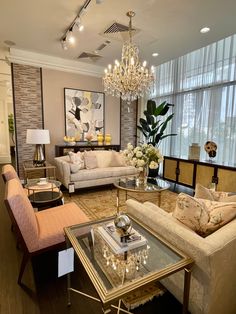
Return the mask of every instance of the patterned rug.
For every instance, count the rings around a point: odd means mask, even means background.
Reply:
[[[117,190],[114,188],[99,188],[101,189],[87,190],[81,190],[75,193],[70,197],[66,192],[64,195],[65,203],[73,201],[86,213],[91,220],[93,220],[111,216],[116,214],[116,204]],[[178,194],[170,191],[166,190],[161,193],[161,203],[160,207],[166,211],[170,212],[174,211],[176,199]],[[157,204],[157,193],[139,193],[133,192],[128,194],[128,198],[132,198],[137,200],[141,202],[149,201]],[[120,210],[125,212],[125,191],[120,190]]]

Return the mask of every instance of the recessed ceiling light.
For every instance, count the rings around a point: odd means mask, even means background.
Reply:
[[[153,58],[154,57],[157,57],[159,54],[156,52],[152,53]]]
[[[205,27],[201,29],[200,32],[202,33],[206,33],[210,31],[210,28],[209,27]]]

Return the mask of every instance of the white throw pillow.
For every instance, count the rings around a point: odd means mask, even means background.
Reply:
[[[70,163],[70,169],[72,173],[76,173],[77,172],[81,169],[83,169],[85,168],[84,159],[83,153],[79,152],[75,153],[73,152],[69,152],[70,161],[71,165]]]

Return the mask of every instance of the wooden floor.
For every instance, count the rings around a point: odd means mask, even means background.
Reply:
[[[72,293],[72,303],[71,307],[67,307],[66,283],[66,277],[57,278],[57,252],[51,252],[34,258],[32,262],[28,264],[23,278],[26,287],[20,287],[17,283],[17,278],[22,255],[21,251],[16,248],[16,243],[14,235],[11,231],[11,225],[6,208],[3,202],[4,196],[4,184],[2,178],[0,178],[0,314],[91,314],[102,314],[101,305],[95,301],[92,301],[82,296]],[[134,310],[134,314],[177,314],[181,313],[181,305],[172,295],[167,292],[162,297],[156,298],[151,302]],[[79,289],[95,296],[96,293],[87,275],[77,260],[75,267],[75,271],[73,274],[73,285]],[[117,313],[113,309],[112,314]]]

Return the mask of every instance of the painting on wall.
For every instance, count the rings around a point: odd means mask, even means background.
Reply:
[[[88,137],[92,136],[92,141],[97,141],[97,134],[100,133],[104,134],[104,93],[100,92],[89,91],[69,88],[64,88],[65,106],[65,128],[66,136],[75,137],[75,141],[85,141]]]

